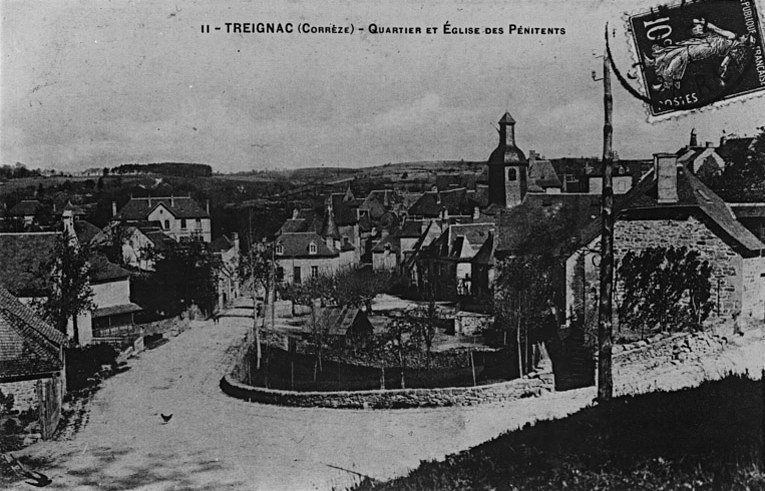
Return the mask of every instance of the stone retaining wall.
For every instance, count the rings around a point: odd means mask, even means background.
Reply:
[[[656,374],[670,369],[676,365],[692,363],[707,355],[723,351],[728,341],[727,337],[713,331],[706,331],[693,333],[658,334],[647,340],[620,346],[614,346],[613,363],[614,371],[613,376],[615,385],[624,389],[627,393],[631,392],[630,388],[639,387],[646,383],[646,374],[650,372]]]
[[[457,406],[470,406],[488,402],[498,402],[538,396],[553,390],[553,375],[549,373],[537,373],[525,378],[483,386],[428,389],[407,389],[330,392],[300,392],[276,390],[250,386],[240,383],[229,373],[221,379],[220,385],[223,391],[233,397],[254,402],[288,406],[363,409],[378,409]]]

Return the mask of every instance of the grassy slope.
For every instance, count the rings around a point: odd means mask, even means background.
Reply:
[[[408,476],[384,483],[362,482],[356,489],[439,489],[583,489],[765,489],[765,474],[757,468],[757,462],[762,462],[763,446],[763,389],[761,383],[737,377],[730,377],[722,381],[706,383],[698,388],[669,393],[663,392],[617,399],[607,404],[590,407],[562,420],[543,422],[499,437],[467,451],[447,457],[443,462],[424,462]]]

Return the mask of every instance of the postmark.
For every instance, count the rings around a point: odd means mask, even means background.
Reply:
[[[755,0],[709,0],[697,2],[684,2],[670,6],[662,6],[629,16],[627,22],[633,39],[638,68],[641,72],[649,119],[663,119],[683,112],[750,96],[765,93],[765,48],[760,17]]]

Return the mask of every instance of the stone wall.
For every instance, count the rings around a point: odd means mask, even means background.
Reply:
[[[37,388],[37,380],[28,380],[23,381],[4,383],[0,383],[0,390],[4,395],[13,394],[14,396],[14,410],[25,411],[38,405]]]
[[[718,310],[720,317],[729,318],[744,307],[750,306],[756,312],[759,304],[765,312],[765,278],[757,276],[756,271],[765,272],[760,258],[744,259],[734,251],[722,240],[697,219],[692,216],[684,220],[617,220],[614,229],[614,251],[617,269],[620,261],[628,251],[639,252],[651,247],[684,247],[699,252],[702,260],[708,261],[712,267],[711,288],[711,300],[715,305],[711,315],[716,317]],[[566,306],[568,315],[577,312],[584,320],[586,325],[593,325],[597,317],[597,301],[599,281],[599,256],[600,236],[575,254],[567,263],[567,279]],[[615,323],[619,323],[616,313],[620,298],[618,271],[616,277],[617,282],[615,294]]]
[[[706,355],[723,351],[728,342],[727,336],[721,334],[723,329],[733,330],[727,326],[717,332],[711,331],[692,333],[664,333],[658,334],[649,339],[624,345],[615,345],[613,352],[613,378],[616,385],[626,389],[642,386],[646,382],[645,377],[647,372],[657,373],[681,364],[695,361]]]
[[[751,317],[755,320],[765,320],[765,257],[743,258],[743,273],[742,315]]]
[[[250,386],[238,382],[234,377],[235,373],[225,375],[221,380],[220,385],[223,391],[233,397],[254,402],[287,406],[359,409],[377,409],[456,406],[470,406],[488,402],[498,402],[538,396],[553,390],[553,375],[549,373],[535,373],[525,378],[516,380],[483,386],[433,389],[409,389],[331,392],[299,392],[276,390]]]

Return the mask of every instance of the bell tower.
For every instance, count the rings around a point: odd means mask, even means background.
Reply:
[[[499,121],[499,142],[497,148],[493,151],[488,160],[489,192],[489,203],[508,208],[515,206],[521,203],[526,193],[527,187],[528,160],[521,150],[515,144],[515,121],[507,111]]]

